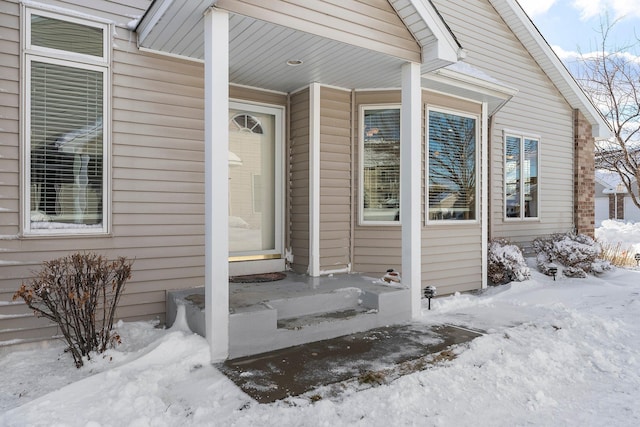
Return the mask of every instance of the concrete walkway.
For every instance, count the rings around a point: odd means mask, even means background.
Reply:
[[[261,403],[267,403],[293,396],[302,396],[311,400],[316,400],[340,393],[342,383],[352,381],[363,387],[389,382],[402,375],[424,369],[431,363],[456,356],[451,350],[451,346],[468,342],[481,335],[481,333],[449,325],[430,325],[410,323],[401,325],[374,329],[364,332],[306,344],[252,356],[229,360],[216,366],[252,398]]]

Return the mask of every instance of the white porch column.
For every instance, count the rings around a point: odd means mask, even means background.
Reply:
[[[400,164],[401,176],[400,180],[401,184],[400,206],[402,229],[402,282],[409,285],[411,297],[411,319],[419,318],[421,311],[421,191],[422,186],[421,177],[422,154],[421,147],[421,92],[420,65],[416,63],[407,63],[402,66],[401,117],[401,160]]]
[[[228,13],[211,7],[205,14],[205,32],[204,36],[205,56],[205,233],[205,301],[206,337],[209,344],[212,362],[224,360],[228,357],[229,343],[228,226],[228,153],[229,77],[229,20]]]
[[[482,102],[481,125],[481,181],[480,185],[481,193],[481,232],[482,280],[482,289],[486,289],[488,284],[488,279],[487,275],[488,267],[488,229],[489,225],[488,200],[488,184],[489,180],[488,173],[488,158],[489,154],[488,145],[488,102]]]
[[[320,276],[320,83],[312,83],[309,88],[310,92],[309,145],[309,261],[308,272],[310,276],[315,277]]]

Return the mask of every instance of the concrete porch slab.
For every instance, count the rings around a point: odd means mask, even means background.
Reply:
[[[351,381],[363,387],[390,382],[402,375],[424,369],[439,359],[455,357],[449,349],[454,345],[466,343],[481,335],[481,333],[449,325],[428,325],[412,323],[373,329],[368,331],[231,360],[216,366],[246,393],[261,404],[300,395],[313,401],[332,397],[343,389],[340,384]]]

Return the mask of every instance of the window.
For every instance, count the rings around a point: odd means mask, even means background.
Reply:
[[[106,140],[108,119],[107,92],[109,80],[107,37],[109,33],[107,24],[88,22],[74,18],[55,15],[49,12],[26,9],[25,95],[26,99],[25,134],[25,210],[24,226],[26,234],[57,234],[106,232],[105,207],[106,192],[107,148]]]
[[[361,158],[360,177],[360,224],[399,224],[400,194],[400,108],[387,106],[370,106],[361,108],[361,125],[362,130],[360,148]]]
[[[230,101],[229,117],[229,249],[231,261],[240,261],[281,258],[283,245],[284,199],[283,149],[284,145],[283,127],[283,108],[275,106],[254,104]]]
[[[525,219],[525,218],[538,218],[538,169],[539,159],[538,155],[539,139],[534,137],[528,137],[523,135],[505,134],[505,218]]]
[[[428,206],[427,221],[452,221],[477,220],[477,117],[443,110],[429,109],[427,118],[428,140],[428,174],[427,194]]]

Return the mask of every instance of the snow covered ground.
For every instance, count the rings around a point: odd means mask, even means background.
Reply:
[[[270,404],[257,404],[208,362],[208,348],[204,339],[181,330],[161,330],[148,323],[127,323],[118,325],[124,344],[76,370],[61,344],[54,343],[28,348],[0,348],[0,426],[11,426],[425,426],[640,426],[640,269],[619,269],[586,279],[548,278],[532,269],[532,280],[493,288],[479,295],[459,295],[435,299],[431,311],[423,310],[422,322],[435,324],[445,322],[485,329],[489,333],[456,350],[457,357],[387,384],[364,390],[348,389],[338,397],[314,402],[298,397]],[[640,245],[640,225],[632,226],[611,222],[598,231],[598,237]]]

